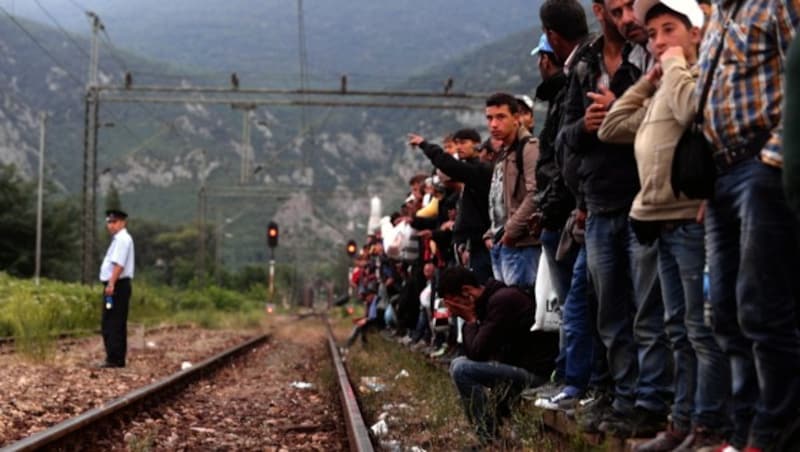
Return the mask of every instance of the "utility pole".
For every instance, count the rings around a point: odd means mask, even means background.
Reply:
[[[45,112],[41,112],[39,116],[40,122],[39,164],[38,171],[37,204],[36,231],[35,256],[35,273],[34,271],[35,283],[38,287],[40,283],[41,263],[42,227],[43,203],[43,188],[44,166],[45,139],[46,137],[46,122],[47,116]]]
[[[207,239],[206,235],[207,229],[207,197],[206,193],[207,163],[207,153],[205,149],[202,150],[202,161],[201,168],[198,172],[198,176],[200,180],[201,185],[198,191],[197,219],[198,225],[198,267],[199,275],[205,282],[207,275],[207,269],[206,265],[207,255]]]
[[[250,113],[256,108],[255,104],[250,103],[246,104],[232,104],[232,109],[239,109],[243,111],[242,142],[240,174],[240,184],[244,185],[249,183],[253,172],[252,169],[253,153],[251,144],[250,119]]]
[[[98,116],[99,108],[98,70],[99,52],[99,38],[98,34],[104,27],[98,16],[90,11],[86,13],[92,23],[92,39],[88,82],[86,98],[85,119],[83,189],[82,204],[82,256],[81,281],[85,284],[91,284],[94,279],[91,275],[95,272],[96,211],[96,185]]]
[[[88,10],[86,13],[92,24],[92,36],[89,71],[88,87],[93,87],[97,85],[97,80],[99,57],[99,47],[98,32],[103,31],[104,27],[99,17],[94,13]]]
[[[96,87],[90,87],[86,96],[85,120],[83,185],[82,208],[82,226],[81,230],[82,240],[82,267],[81,280],[85,285],[94,282],[92,276],[95,271],[96,209],[96,188],[97,148],[98,118],[99,104],[98,93]]]

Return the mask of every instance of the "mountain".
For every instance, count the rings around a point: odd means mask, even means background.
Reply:
[[[83,10],[91,10],[100,16],[113,43],[117,46],[152,58],[223,74],[234,72],[244,74],[243,83],[253,85],[295,83],[299,71],[298,54],[298,1],[276,0],[136,0],[28,0],[12,2],[16,14],[48,24],[54,19],[69,31],[87,36],[91,28]],[[353,80],[366,85],[396,83],[425,68],[519,31],[530,30],[538,19],[538,0],[504,0],[499,8],[497,3],[459,0],[399,0],[385,1],[363,0],[301,0],[303,6],[307,55],[311,82],[326,83],[347,72]]]
[[[271,218],[283,225],[278,259],[313,260],[338,256],[346,239],[361,237],[369,209],[369,196],[383,196],[386,214],[402,198],[409,175],[431,169],[425,158],[405,145],[406,132],[417,131],[434,140],[462,126],[477,127],[485,131],[481,101],[473,112],[350,108],[306,108],[307,126],[302,128],[297,107],[260,107],[249,116],[256,167],[260,169],[250,186],[238,186],[242,115],[228,106],[128,104],[101,104],[98,161],[100,201],[112,183],[120,192],[124,206],[136,215],[169,223],[194,221],[197,217],[198,194],[205,183],[208,195],[208,220],[217,225],[216,233],[225,238],[226,262],[236,265],[264,260],[263,227]],[[35,166],[38,143],[37,111],[49,111],[47,159],[50,177],[71,193],[80,193],[83,164],[84,95],[88,40],[18,18],[19,25],[0,17],[0,162],[14,162],[31,176]],[[454,91],[531,93],[539,80],[535,60],[528,54],[537,37],[530,31],[521,31],[449,59],[439,58],[437,63],[406,64],[405,70],[417,74],[392,83],[382,79],[386,89],[440,92],[446,78],[454,77]],[[120,60],[132,69],[136,83],[225,86],[228,77],[179,66],[176,54],[165,63],[117,49],[110,53],[105,48],[100,60],[102,83],[121,84]],[[430,38],[427,47],[436,51],[440,43]],[[211,3],[197,0],[198,6]],[[409,34],[425,35],[418,30]]]

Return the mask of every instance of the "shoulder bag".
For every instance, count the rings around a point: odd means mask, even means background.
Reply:
[[[716,166],[712,154],[712,149],[705,137],[703,131],[704,116],[703,112],[711,85],[713,75],[719,62],[725,40],[725,36],[731,19],[736,15],[744,0],[739,0],[726,21],[720,36],[720,41],[706,77],[697,112],[693,121],[687,128],[682,135],[676,146],[672,164],[671,183],[675,197],[678,198],[681,192],[691,199],[709,199],[713,194],[716,177]]]

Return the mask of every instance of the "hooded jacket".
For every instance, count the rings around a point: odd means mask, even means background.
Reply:
[[[496,361],[525,369],[539,376],[549,376],[555,366],[555,359],[558,353],[558,332],[530,332],[534,319],[534,303],[531,298],[519,289],[506,286],[502,283],[491,279],[485,285],[483,293],[475,301],[477,322],[465,324],[462,330],[465,353],[468,358],[474,361]]]
[[[633,219],[645,221],[695,219],[702,201],[689,199],[682,194],[676,199],[671,185],[672,163],[676,146],[686,128],[694,118],[698,102],[694,92],[698,72],[696,67],[689,68],[685,59],[674,57],[663,61],[663,74],[660,87],[655,86],[643,77],[620,98],[616,100],[597,133],[601,141],[612,143],[634,143],[635,155],[641,187],[634,200],[630,215]]]

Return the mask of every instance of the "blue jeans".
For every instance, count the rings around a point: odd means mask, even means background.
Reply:
[[[630,413],[635,405],[653,411],[666,412],[672,397],[671,355],[664,329],[664,312],[657,275],[657,250],[655,246],[644,246],[639,244],[631,230],[626,211],[618,214],[589,214],[586,225],[586,245],[588,266],[597,295],[598,305],[597,326],[601,339],[606,347],[610,373],[614,383],[614,397],[613,408],[620,413]]]
[[[730,392],[730,367],[728,359],[724,356],[711,331],[704,321],[703,275],[705,260],[704,240],[705,232],[703,224],[688,223],[671,230],[662,230],[658,242],[659,273],[665,310],[665,327],[672,346],[675,366],[675,392],[672,411],[672,421],[680,429],[687,431],[694,424],[717,430],[727,428],[727,403]]]
[[[536,375],[524,369],[494,361],[474,361],[462,356],[455,358],[451,363],[449,372],[458,390],[462,404],[467,416],[475,425],[477,433],[482,442],[487,442],[497,435],[498,421],[498,409],[502,413],[517,397],[525,387],[538,387],[547,381],[546,377]],[[491,388],[491,401],[487,395],[486,388]]]
[[[797,224],[786,202],[781,184],[781,172],[754,159],[739,163],[717,178],[714,198],[709,200],[706,223],[714,333],[723,351],[731,362],[734,433],[730,442],[739,448],[748,443],[753,446],[764,448],[775,443],[775,438],[797,414],[800,403],[800,336],[797,323],[797,285],[800,249],[795,231]]]
[[[508,286],[534,287],[539,261],[542,246],[511,247],[497,243],[490,249],[493,273],[495,279],[504,283]]]
[[[547,260],[552,284],[562,311],[562,323],[563,321],[563,310],[570,287],[572,276],[573,267],[577,256],[577,248],[572,251],[560,261],[556,261],[556,255],[561,235],[561,230],[556,231],[545,229],[541,232],[540,239],[542,246],[542,250]],[[562,380],[565,378],[566,368],[566,341],[564,327],[559,329],[560,337],[560,347],[559,354],[556,360],[556,380]]]
[[[588,294],[589,286],[585,246],[581,246],[574,263],[571,284],[563,307],[562,330],[564,338],[564,345],[563,350],[565,359],[564,374],[565,383],[582,392],[586,390],[592,373],[592,365],[595,354],[593,347],[592,332],[594,328],[594,317],[590,308]]]

